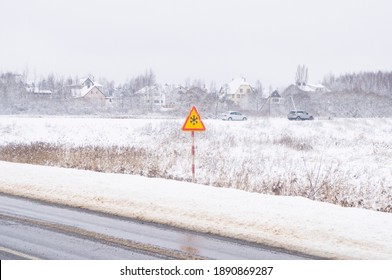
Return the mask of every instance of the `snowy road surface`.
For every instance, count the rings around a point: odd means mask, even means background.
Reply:
[[[154,222],[196,231],[215,234],[285,249],[326,258],[347,259],[392,259],[392,214],[356,208],[345,208],[300,197],[271,196],[231,189],[226,189],[170,180],[149,178],[131,175],[102,173],[89,171],[4,162],[0,162],[0,192],[43,200],[150,222]]]
[[[4,258],[16,259],[20,258],[33,259],[123,259],[192,259],[196,258],[223,259],[302,259],[306,257],[294,255],[251,244],[240,243],[232,240],[213,237],[207,235],[155,225],[150,223],[143,223],[128,219],[84,211],[80,209],[59,207],[18,198],[0,195],[0,236],[0,253],[5,254]]]

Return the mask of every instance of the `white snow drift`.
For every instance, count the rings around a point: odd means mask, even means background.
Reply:
[[[354,208],[344,208],[335,205],[314,201],[299,197],[271,196],[231,189],[226,189],[169,180],[148,178],[130,175],[100,173],[88,171],[2,162],[0,162],[0,192],[38,199],[150,221],[257,242],[329,258],[346,259],[392,259],[392,214]]]

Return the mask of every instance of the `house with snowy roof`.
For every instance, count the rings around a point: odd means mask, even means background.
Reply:
[[[242,77],[242,78],[233,79],[232,81],[222,86],[219,92],[220,99],[221,98],[226,98],[238,104],[242,101],[241,100],[254,91],[251,85],[247,82],[246,83],[246,79]]]
[[[329,92],[329,91],[324,85],[320,84],[313,84],[308,82],[308,68],[304,65],[299,65],[297,69],[296,75],[295,78],[295,84],[290,85],[285,91],[285,92],[289,92],[291,95],[297,93],[322,93]]]
[[[106,97],[103,91],[102,85],[99,84],[95,82],[90,78],[85,78],[78,80],[77,83],[76,83],[69,86],[71,94],[72,97],[76,99],[83,99],[91,101],[98,101],[104,103],[105,103]]]
[[[282,96],[286,97],[303,93],[309,94],[320,93],[327,93],[331,91],[328,88],[321,84],[313,84],[306,83],[302,84],[292,84],[285,89],[282,93]]]
[[[297,85],[298,89],[305,92],[318,92],[322,93],[329,92],[329,91],[324,85],[320,84],[313,84],[308,83],[301,85]]]
[[[166,111],[174,109],[180,97],[180,95],[186,92],[186,90],[184,87],[180,86],[166,84],[162,85],[157,84],[150,86],[146,86],[139,90],[134,93],[139,99],[141,105],[152,110],[157,110]]]
[[[35,96],[46,97],[50,97],[53,95],[53,91],[52,91],[48,89],[43,89],[39,87],[35,86],[35,84],[33,83],[29,84],[27,84],[26,88],[26,92],[30,94]]]

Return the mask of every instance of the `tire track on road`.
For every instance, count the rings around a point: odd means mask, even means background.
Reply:
[[[0,214],[0,219],[17,222],[54,231],[68,235],[71,235],[107,244],[124,248],[135,251],[139,251],[150,254],[162,256],[166,259],[195,260],[206,260],[207,258],[192,254],[175,250],[171,250],[152,245],[115,237],[78,228],[55,223],[53,223],[22,217]],[[29,256],[28,259],[31,259],[35,257]]]

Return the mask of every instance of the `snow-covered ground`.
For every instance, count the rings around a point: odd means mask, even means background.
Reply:
[[[345,208],[331,204],[314,201],[301,197],[274,196],[248,192],[240,190],[214,187],[177,181],[122,174],[111,174],[80,170],[4,162],[0,161],[0,192],[38,199],[135,218],[167,224],[184,228],[223,235],[285,248],[329,258],[348,259],[392,259],[392,214],[356,208]]]
[[[310,122],[298,122],[285,119],[251,119],[245,122],[226,122],[219,120],[205,119],[206,132],[196,133],[196,177],[198,183],[212,186],[232,188],[267,194],[301,196],[338,205],[392,212],[392,169],[390,165],[392,154],[392,119],[352,119],[318,120]],[[189,181],[191,177],[190,166],[191,137],[189,132],[182,132],[181,128],[185,119],[135,119],[75,118],[50,117],[34,118],[4,116],[0,118],[0,148],[13,145],[42,142],[61,147],[62,151],[58,151],[60,158],[52,161],[43,157],[37,164],[84,168],[109,172],[118,172]],[[69,149],[73,147],[86,147],[88,146],[105,148],[114,147],[109,155],[101,154],[82,154],[75,157]],[[18,161],[18,155],[14,152],[19,146],[12,146],[7,155],[0,152],[0,157],[6,160]],[[128,154],[124,163],[124,158],[117,159],[123,152],[122,147],[132,147],[134,154]]]
[[[0,192],[42,199],[166,224],[248,240],[331,258],[392,259],[392,214],[366,210],[362,208],[392,212],[392,169],[389,164],[392,154],[392,119],[352,119],[318,120],[310,122],[291,122],[285,119],[254,119],[244,122],[226,122],[218,120],[203,120],[207,130],[196,134],[196,177],[198,184],[185,183],[191,178],[190,133],[180,131],[185,119],[114,119],[92,118],[34,118],[0,116],[0,157],[14,162],[36,160],[36,154],[41,158],[39,164],[93,169],[98,166],[103,173],[63,168],[0,162]],[[42,142],[59,148],[54,162],[42,151],[27,148],[38,142]],[[99,148],[95,154],[81,154],[69,164],[74,146],[83,151],[96,147],[112,151],[105,156]],[[125,161],[115,162],[123,151],[122,147],[133,147]],[[17,151],[27,146],[26,152],[36,153],[26,158]],[[148,178],[115,172],[147,175],[160,178]],[[92,168],[84,163],[96,161]],[[349,206],[358,208],[344,208],[338,205]]]

